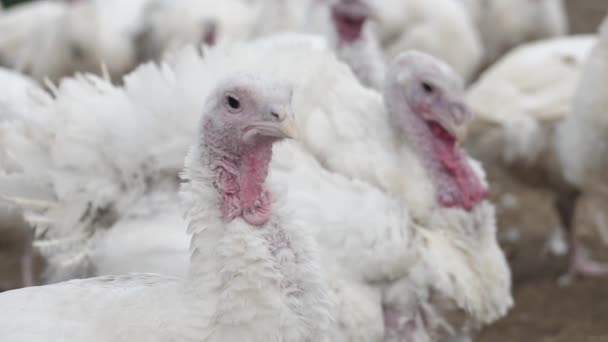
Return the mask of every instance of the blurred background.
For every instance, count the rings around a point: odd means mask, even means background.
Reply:
[[[484,330],[478,341],[485,342],[515,342],[523,341],[546,342],[593,342],[608,341],[608,280],[583,278],[565,285],[558,280],[567,271],[566,257],[548,256],[547,239],[560,224],[557,214],[551,204],[550,195],[547,191],[524,184],[503,169],[501,165],[484,163],[489,175],[493,200],[497,205],[497,210],[500,241],[506,253],[513,271],[514,293],[516,304],[507,317]],[[608,201],[601,197],[584,198],[581,207],[581,214],[576,217],[581,228],[578,234],[591,250],[597,259],[608,261],[608,241],[604,241],[593,226],[597,224],[597,211],[608,212]],[[608,9],[608,0],[565,0],[566,7],[571,33],[595,33]],[[17,283],[19,276],[8,270],[16,269],[17,259],[6,255],[4,265],[0,264],[0,278],[9,279],[8,283]],[[26,0],[2,0],[3,5],[9,8]],[[11,238],[8,234],[4,239],[0,238],[0,251],[4,245],[10,245]],[[44,260],[37,259],[36,268],[39,272],[44,266]],[[0,38],[8,32],[0,32]],[[124,69],[116,72],[122,74]]]

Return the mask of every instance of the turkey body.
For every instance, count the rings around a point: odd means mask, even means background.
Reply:
[[[292,135],[293,117],[289,111],[291,99],[289,85],[266,78],[241,74],[237,72],[211,88],[204,105],[199,135],[186,159],[181,196],[192,238],[192,255],[188,274],[180,279],[140,273],[123,276],[109,276],[10,291],[0,295],[0,303],[5,309],[1,315],[0,333],[6,341],[36,341],[49,340],[76,341],[171,341],[327,341],[331,318],[328,291],[319,269],[319,261],[313,237],[289,218],[290,208],[282,202],[280,193],[265,189],[266,173],[254,168],[233,169],[217,168],[229,153],[237,167],[252,156],[260,169],[266,168],[272,154],[272,143]],[[229,172],[240,172],[243,182],[253,180],[257,186],[238,196],[261,196],[270,199],[262,216],[255,216],[257,208],[247,208],[245,199],[241,203],[244,209],[236,214],[224,210],[225,196],[235,194],[220,184]],[[226,115],[235,107],[224,101],[218,106],[218,96],[242,99],[245,113],[237,119]],[[262,122],[264,129],[245,140],[235,120],[244,121],[247,128]],[[33,317],[41,321],[37,326],[30,323]],[[281,116],[275,113],[276,107],[281,109]]]
[[[471,87],[468,96],[478,117],[469,129],[469,146],[472,154],[489,164],[495,164],[507,170],[518,179],[526,184],[546,190],[553,194],[553,201],[569,243],[571,259],[569,273],[593,274],[596,265],[590,266],[590,262],[584,258],[574,233],[573,219],[579,190],[567,177],[569,169],[560,162],[564,157],[564,142],[572,138],[564,133],[564,127],[572,123],[571,115],[572,102],[576,103],[576,86],[581,81],[581,73],[592,48],[599,42],[596,36],[587,35],[558,38],[527,44],[512,51],[480,77],[479,81]]]

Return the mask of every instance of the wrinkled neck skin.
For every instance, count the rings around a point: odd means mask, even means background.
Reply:
[[[396,98],[403,102],[399,105],[389,105],[389,109],[404,108],[401,112],[394,112],[393,118],[398,118],[398,126],[413,146],[417,154],[428,171],[435,190],[436,199],[440,206],[447,208],[459,208],[470,212],[476,205],[487,197],[488,191],[479,178],[474,172],[468,162],[466,154],[457,144],[455,137],[437,123],[425,121],[410,108],[401,95],[396,94]],[[425,108],[416,108],[417,113],[426,110]]]
[[[208,161],[210,170],[216,175],[214,186],[222,198],[221,203],[222,219],[227,223],[240,216],[248,223],[255,226],[261,226],[269,220],[271,213],[271,195],[263,186],[268,173],[268,169],[272,154],[272,147],[273,139],[266,137],[258,137],[250,144],[238,147],[226,145],[221,142],[222,137],[213,137],[206,134],[204,142],[209,150]]]

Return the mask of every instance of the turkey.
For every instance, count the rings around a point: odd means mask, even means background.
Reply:
[[[61,2],[50,1],[37,1],[12,7],[4,12],[0,18],[0,31],[4,33],[0,38],[0,65],[27,72],[39,80],[45,77],[53,78],[64,73],[66,66],[62,64],[67,53],[61,48],[66,46],[58,46],[57,41],[62,34],[58,23],[66,16],[68,5]],[[42,55],[46,58],[35,58]]]
[[[339,59],[349,65],[362,84],[378,90],[382,88],[385,70],[385,64],[383,54],[381,50],[376,36],[366,24],[369,19],[374,16],[373,11],[365,0],[337,0],[331,7],[331,19],[333,27],[329,35],[333,46]]]
[[[199,111],[186,111],[185,108],[202,108],[201,87],[190,85],[192,71],[200,68],[199,57],[187,55],[178,64],[182,69],[169,69],[166,65],[159,69],[152,65],[143,66],[137,72],[125,78],[125,88],[112,85],[109,81],[92,75],[84,75],[63,80],[59,87],[53,89],[53,95],[37,94],[24,105],[17,105],[0,112],[0,138],[2,142],[1,165],[7,173],[0,185],[13,183],[24,178],[29,185],[27,189],[14,186],[1,188],[1,193],[17,203],[25,204],[26,218],[34,224],[42,234],[35,245],[48,259],[49,266],[43,281],[47,283],[95,275],[97,265],[104,265],[103,259],[107,254],[94,248],[107,232],[107,239],[112,240],[114,235],[107,231],[121,218],[129,218],[121,222],[136,221],[151,212],[159,198],[168,198],[168,203],[174,203],[178,185],[178,173],[189,144],[196,134],[195,125]],[[150,234],[122,252],[137,255],[137,247],[154,251],[158,238]],[[166,208],[176,208],[175,215],[167,214],[167,219],[175,218],[179,228],[182,223],[177,206],[164,204]],[[181,254],[183,245],[189,239],[177,228]],[[173,101],[185,95],[185,101]],[[173,241],[165,235],[163,242]],[[129,241],[126,233],[121,241]]]
[[[378,17],[376,29],[381,39],[382,44],[388,56],[393,57],[402,52],[409,49],[416,49],[432,55],[445,61],[461,75],[466,81],[470,81],[479,68],[482,61],[484,52],[481,39],[475,25],[462,5],[453,0],[412,0],[408,1],[398,0],[373,0],[372,6]]]
[[[5,341],[39,340],[86,341],[158,341],[162,340],[199,341],[326,341],[331,316],[327,292],[321,277],[314,241],[306,229],[291,220],[289,206],[282,203],[280,193],[266,186],[265,181],[273,143],[295,133],[290,104],[290,90],[286,85],[252,75],[236,73],[219,84],[208,96],[200,126],[200,135],[186,159],[182,192],[192,238],[192,259],[187,277],[181,279],[151,274],[136,274],[102,277],[10,291],[0,295],[0,302],[3,307],[1,333]],[[32,318],[39,322],[33,327]]]
[[[123,75],[134,68],[137,64],[137,53],[134,41],[137,33],[141,28],[143,24],[142,18],[144,9],[149,0],[133,0],[129,1],[113,0],[78,0],[71,3],[69,14],[66,20],[67,26],[67,39],[71,40],[70,47],[75,71],[99,72],[101,65],[113,80],[119,81]]]
[[[277,2],[271,1],[260,4],[256,7],[251,4],[247,5],[235,0],[223,2],[221,6],[208,4],[204,2],[188,0],[175,1],[157,0],[149,3],[146,14],[146,25],[138,36],[137,41],[140,60],[160,59],[165,52],[174,50],[188,43],[198,45],[228,44],[249,38],[255,34],[250,33],[255,24],[251,12],[260,11],[260,19],[256,23],[263,26],[269,20],[263,20],[262,15],[269,16],[268,12],[287,11],[302,18],[294,21],[273,30],[265,29],[256,34],[267,38],[270,42],[290,40],[296,43],[309,43],[320,48],[329,48],[334,50],[340,59],[349,64],[364,85],[377,89],[381,89],[384,72],[384,58],[375,35],[366,24],[374,14],[366,0],[337,0],[326,3],[318,1],[302,1],[297,4],[287,1]],[[284,31],[277,34],[273,31]]]
[[[135,66],[135,54],[132,36],[139,24],[138,16],[143,3],[149,0],[128,1],[110,1],[93,0],[89,1],[39,1],[18,5],[6,11],[0,18],[0,30],[7,33],[0,38],[0,63],[28,74],[41,81],[47,78],[54,81],[79,71],[100,72],[105,71],[116,80]]]
[[[325,8],[337,0],[258,0],[253,2],[258,8],[253,34],[256,38],[276,33],[297,31],[312,32],[322,32],[326,24],[325,17]]]
[[[568,31],[568,20],[563,0],[491,0],[487,1],[473,0],[478,2],[480,7],[477,23],[485,51],[484,64],[489,65],[496,61],[500,56],[509,50],[525,42],[566,35]]]
[[[165,52],[179,49],[182,45],[192,44],[199,45],[203,43],[210,46],[216,44],[226,44],[251,38],[258,12],[260,8],[251,4],[247,4],[239,0],[227,0],[220,3],[215,1],[183,0],[149,0],[143,12],[143,24],[136,36],[136,44],[138,51],[138,60],[144,61],[152,59],[160,60]]]
[[[557,147],[563,138],[556,138],[556,130],[560,130],[569,116],[570,109],[575,97],[575,88],[579,80],[582,66],[590,51],[597,41],[596,37],[589,35],[555,38],[526,44],[510,52],[484,73],[469,90],[468,97],[476,117],[468,129],[467,144],[472,154],[490,165],[506,170],[517,179],[528,185],[550,191],[555,195],[554,203],[560,217],[562,226],[568,236],[573,236],[572,213],[575,192],[565,179],[558,157],[561,153]],[[571,273],[592,274],[593,263],[584,257],[585,253],[573,248],[571,255]]]
[[[563,176],[571,187],[565,192],[560,193],[563,199],[559,204],[562,215],[563,223],[567,229],[572,258],[571,266],[573,270],[586,274],[608,276],[608,266],[587,260],[586,252],[582,245],[576,240],[575,229],[573,219],[578,199],[582,193],[590,193],[597,191],[604,193],[605,188],[606,152],[607,147],[605,138],[608,126],[608,115],[606,104],[606,88],[608,84],[608,67],[605,62],[608,55],[608,19],[604,19],[599,29],[598,40],[590,54],[585,62],[575,93],[572,111],[559,125],[555,134],[555,145]]]

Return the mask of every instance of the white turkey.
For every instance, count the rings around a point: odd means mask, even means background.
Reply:
[[[228,44],[254,37],[252,32],[254,25],[264,25],[273,21],[266,18],[290,18],[288,14],[270,15],[270,13],[285,11],[302,18],[289,21],[289,25],[281,25],[273,30],[266,29],[254,35],[267,37],[270,42],[290,40],[295,44],[309,43],[320,48],[330,48],[352,68],[363,84],[377,89],[381,89],[384,72],[384,57],[376,37],[369,27],[368,22],[374,14],[367,0],[336,0],[326,3],[318,0],[297,2],[285,1],[272,1],[247,5],[237,0],[225,1],[221,5],[189,0],[172,1],[164,0],[150,1],[144,17],[146,22],[137,39],[140,60],[159,59],[166,53],[187,44],[202,45]]]
[[[377,31],[380,36],[382,44],[388,56],[392,57],[408,49],[415,49],[432,55],[445,61],[453,68],[468,82],[477,71],[482,61],[484,52],[480,35],[475,25],[462,5],[453,0],[373,0],[372,5],[378,17]]]
[[[178,49],[187,44],[202,45],[226,44],[251,39],[256,22],[257,14],[261,7],[238,0],[227,0],[219,3],[215,1],[183,0],[149,0],[143,12],[143,24],[136,38],[136,43],[140,62],[151,59],[160,60],[166,52]]]
[[[390,340],[423,340],[424,336],[464,336],[502,316],[512,304],[510,293],[510,275],[503,253],[497,245],[493,206],[484,200],[485,189],[482,172],[455,143],[455,129],[467,120],[467,107],[463,100],[463,86],[460,78],[446,65],[427,55],[416,53],[406,53],[397,58],[388,70],[384,91],[385,109],[370,96],[354,95],[352,89],[333,86],[333,102],[343,96],[353,102],[332,110],[330,106],[318,108],[305,117],[298,116],[302,140],[309,150],[325,167],[348,176],[366,181],[399,198],[407,209],[414,242],[412,248],[419,248],[416,259],[406,268],[387,269],[379,266],[360,269],[364,264],[354,248],[344,253],[355,256],[344,267],[356,269],[370,281],[389,281],[383,304],[386,336]],[[454,311],[465,310],[465,323],[452,323],[448,317]],[[393,232],[402,238],[404,233]]]
[[[509,50],[525,42],[566,35],[568,31],[568,21],[564,0],[472,0],[478,2],[479,10],[476,22],[481,35],[485,52],[484,64],[488,65],[493,63],[503,54]]]
[[[573,188],[567,193],[560,193],[564,198],[561,209],[564,222],[568,230],[568,239],[573,257],[571,266],[575,271],[579,271],[585,274],[608,276],[608,265],[596,263],[587,259],[586,252],[577,240],[573,218],[576,211],[576,205],[581,194],[597,191],[605,195],[606,183],[607,148],[606,137],[608,130],[607,88],[608,84],[608,19],[604,19],[599,29],[598,40],[584,64],[581,76],[578,82],[573,103],[572,111],[560,124],[555,135],[556,148],[564,178]]]
[[[107,71],[110,76],[117,79],[135,66],[134,35],[140,24],[138,18],[145,0],[129,1],[111,1],[92,0],[88,1],[37,1],[12,7],[0,17],[0,30],[5,33],[0,38],[0,63],[28,74],[39,80],[49,79],[55,81],[79,71],[98,72]]]
[[[253,76],[236,73],[213,88],[205,102],[203,118],[200,123],[200,135],[186,160],[182,193],[193,238],[191,265],[187,277],[180,279],[151,274],[137,274],[102,277],[10,291],[0,295],[2,308],[0,332],[6,341],[40,340],[86,341],[167,341],[326,341],[330,320],[327,292],[321,278],[314,241],[305,227],[300,227],[290,219],[290,206],[281,200],[281,194],[266,186],[265,180],[274,142],[295,133],[290,104],[290,89],[283,84]]]
[[[4,33],[0,38],[0,65],[27,72],[39,80],[45,77],[54,78],[64,74],[67,67],[63,64],[67,58],[69,51],[68,47],[57,42],[63,34],[59,22],[65,18],[68,9],[68,5],[58,1],[49,1],[32,2],[15,6],[5,11],[0,18],[0,31]]]
[[[118,219],[125,218],[122,222],[135,221],[152,213],[159,198],[169,197],[168,203],[174,202],[178,184],[178,175],[183,156],[196,133],[194,124],[199,113],[184,108],[202,108],[201,87],[189,85],[191,71],[201,67],[199,57],[188,55],[180,64],[182,69],[157,68],[152,65],[142,67],[136,73],[125,78],[125,88],[116,87],[106,80],[89,75],[64,80],[58,88],[53,90],[53,98],[46,94],[40,94],[23,104],[16,105],[1,112],[2,167],[8,171],[3,184],[11,184],[22,178],[29,179],[27,191],[16,186],[3,187],[3,195],[9,195],[10,199],[26,205],[26,214],[44,235],[36,245],[49,259],[49,268],[45,277],[45,283],[95,275],[95,267],[103,267],[106,254],[95,248],[108,228],[114,226]],[[138,254],[134,247],[155,251],[157,236],[151,235],[123,251]],[[180,249],[189,238],[177,227]],[[177,212],[174,216],[178,225],[183,222]],[[166,235],[163,240],[165,246],[171,239]],[[184,95],[186,101],[173,101]],[[123,241],[128,241],[128,234],[123,234]],[[183,120],[175,120],[178,114]],[[106,237],[111,241],[113,234]]]
[[[374,15],[373,10],[370,6],[369,1],[363,0],[338,0],[330,7],[330,14],[332,27],[327,34],[332,45],[339,59],[349,65],[362,84],[378,90],[382,88],[384,82],[385,66],[384,57],[377,38],[375,34],[370,28],[368,23]]]
[[[559,214],[562,227],[570,238],[571,252],[571,273],[593,274],[597,265],[588,259],[584,250],[575,248],[579,244],[574,242],[575,229],[572,223],[573,207],[577,192],[566,180],[558,157],[561,153],[558,148],[565,137],[556,138],[556,130],[575,119],[568,119],[582,67],[591,49],[597,42],[596,37],[588,35],[559,38],[526,44],[510,52],[484,73],[470,89],[468,97],[476,116],[474,121],[469,128],[467,145],[472,154],[490,165],[496,165],[530,186],[548,190],[554,194],[554,204]],[[568,133],[574,135],[581,133]]]
[[[299,46],[307,46],[313,49],[328,49],[334,52],[338,58],[349,66],[362,84],[371,88],[379,90],[383,87],[383,83],[385,71],[385,61],[377,37],[369,26],[371,20],[374,16],[373,10],[369,5],[369,0],[336,0],[328,4],[318,3],[316,9],[316,18],[321,24],[317,34],[288,32],[270,35],[259,39],[260,42],[272,45],[278,44],[284,46],[294,45]]]

